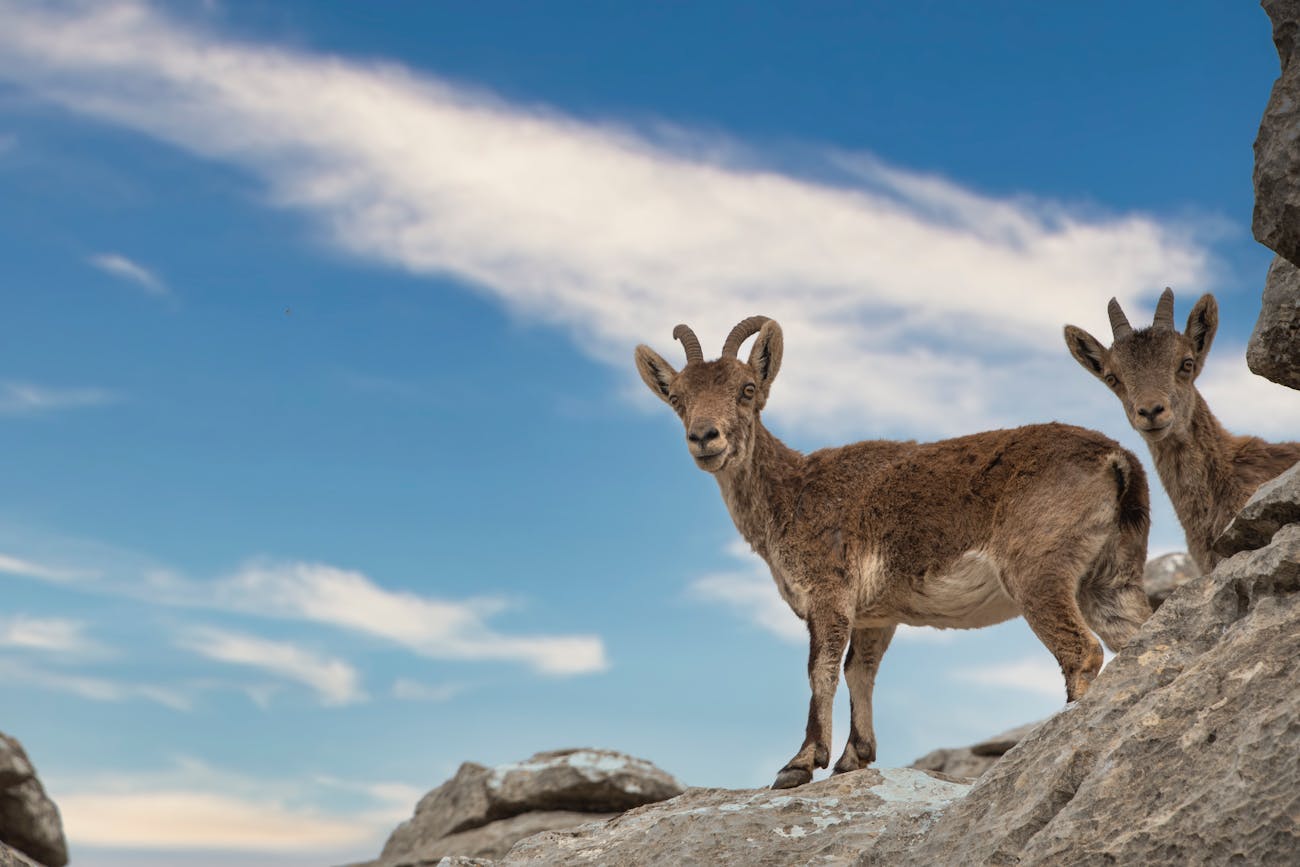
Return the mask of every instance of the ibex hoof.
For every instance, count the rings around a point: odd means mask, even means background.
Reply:
[[[812,770],[801,768],[786,768],[781,770],[772,786],[773,789],[783,789],[796,787],[812,782]]]

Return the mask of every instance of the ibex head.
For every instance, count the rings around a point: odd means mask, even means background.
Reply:
[[[742,463],[749,458],[754,439],[754,428],[781,363],[783,342],[780,325],[764,316],[751,316],[735,326],[724,343],[721,358],[705,362],[698,338],[687,325],[677,325],[672,335],[683,343],[686,354],[686,366],[679,372],[646,345],[636,347],[635,358],[638,371],[651,390],[675,410],[684,423],[689,450],[697,465],[707,472],[716,473],[729,464]],[[756,332],[757,336],[746,363],[737,358],[740,345]]]
[[[1089,333],[1071,325],[1065,326],[1064,336],[1071,353],[1083,367],[1106,384],[1121,400],[1131,425],[1150,442],[1158,441],[1173,432],[1187,430],[1195,403],[1193,383],[1202,370],[1216,331],[1218,322],[1217,303],[1211,294],[1203,295],[1193,307],[1184,333],[1177,332],[1173,320],[1174,294],[1168,287],[1160,297],[1152,326],[1134,331],[1115,298],[1108,304],[1114,344],[1108,349]]]

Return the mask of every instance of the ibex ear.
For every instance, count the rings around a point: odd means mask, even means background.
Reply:
[[[1107,349],[1101,345],[1099,341],[1089,333],[1073,325],[1065,325],[1064,330],[1064,339],[1072,355],[1088,372],[1101,379],[1103,375],[1107,353]]]
[[[1190,340],[1197,358],[1197,370],[1201,368],[1212,344],[1218,325],[1218,311],[1216,299],[1208,292],[1198,300],[1190,313],[1185,332],[1185,336]]]
[[[652,391],[666,403],[668,402],[669,387],[679,373],[660,356],[646,345],[638,345],[635,351],[635,363],[642,379]]]
[[[778,322],[769,320],[761,328],[752,347],[748,361],[749,366],[755,371],[759,380],[759,409],[764,405],[772,382],[776,376],[781,364],[783,352],[783,334]]]

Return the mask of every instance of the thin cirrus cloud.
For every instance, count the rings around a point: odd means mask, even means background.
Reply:
[[[255,560],[223,577],[207,581],[196,580],[166,568],[138,554],[53,536],[36,541],[49,551],[39,559],[0,552],[0,572],[68,586],[72,590],[128,597],[152,605],[226,612],[263,618],[308,622],[387,641],[425,658],[454,661],[519,663],[547,676],[569,676],[596,673],[610,668],[602,638],[593,634],[560,635],[512,634],[492,627],[490,618],[511,606],[504,600],[487,597],[449,600],[385,588],[366,574],[321,563]],[[0,545],[30,545],[34,530],[12,536],[0,525]],[[203,642],[191,636],[190,649],[204,648],[213,651],[221,645],[211,633],[203,633]],[[54,558],[67,550],[79,551],[78,557],[97,565],[92,569]],[[226,643],[224,652],[234,656],[233,644]]]
[[[34,416],[64,410],[98,406],[116,402],[118,398],[113,392],[99,388],[64,388],[38,385],[33,383],[16,381],[0,381],[0,415],[17,416]]]
[[[18,663],[13,660],[0,658],[0,683],[19,685],[72,696],[91,701],[117,703],[139,700],[151,702],[177,711],[188,711],[193,707],[188,695],[170,686],[138,683],[98,676],[62,672],[33,665],[29,662]]]
[[[1064,681],[1059,667],[1045,651],[1041,656],[1029,657],[1014,661],[975,668],[959,668],[950,673],[951,678],[965,683],[1027,692],[1059,699],[1065,696]]]
[[[394,64],[365,63],[235,39],[137,2],[34,4],[0,0],[7,26],[0,33],[0,79],[73,112],[138,131],[204,158],[239,167],[262,179],[276,204],[308,214],[332,244],[366,258],[432,276],[451,276],[520,314],[564,328],[585,352],[630,374],[629,349],[636,342],[666,343],[676,321],[689,321],[710,347],[743,315],[760,312],[779,318],[787,330],[786,385],[773,410],[800,427],[949,432],[1037,415],[1069,398],[1056,385],[1026,395],[1017,383],[1058,379],[1068,362],[1058,336],[1062,322],[1082,320],[1111,294],[1131,303],[1169,283],[1192,292],[1210,281],[1212,258],[1189,227],[1139,214],[1089,215],[1052,202],[980,196],[946,180],[889,167],[866,155],[825,153],[824,164],[840,181],[815,183],[772,167],[734,143],[577,120],[556,111],[525,107]],[[1071,394],[1083,392],[1082,381],[1063,380]]]
[[[86,623],[62,618],[41,618],[21,614],[0,618],[0,647],[66,654],[79,654],[102,653],[106,649],[85,634]]]
[[[99,270],[135,285],[150,294],[160,296],[169,294],[168,286],[151,270],[119,253],[102,253],[90,257],[89,262]]]
[[[323,703],[330,706],[340,706],[364,701],[367,697],[360,683],[360,675],[353,666],[339,659],[327,657],[292,643],[207,627],[195,627],[178,636],[176,645],[211,660],[251,668],[306,685],[317,693]]]
[[[293,563],[253,563],[217,583],[213,594],[217,603],[237,610],[325,624],[385,639],[423,656],[451,660],[524,662],[543,674],[562,676],[600,672],[608,667],[602,639],[593,635],[551,636],[519,636],[500,633],[487,625],[486,619],[506,606],[498,599],[478,599],[450,602],[382,588],[364,574],[323,564]]]

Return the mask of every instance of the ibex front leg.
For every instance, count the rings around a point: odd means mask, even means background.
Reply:
[[[833,702],[839,678],[839,667],[849,638],[851,615],[837,607],[824,609],[814,608],[807,617],[810,640],[808,671],[812,694],[805,740],[800,750],[779,773],[772,787],[777,789],[794,787],[810,782],[815,768],[826,768],[829,763]]]

